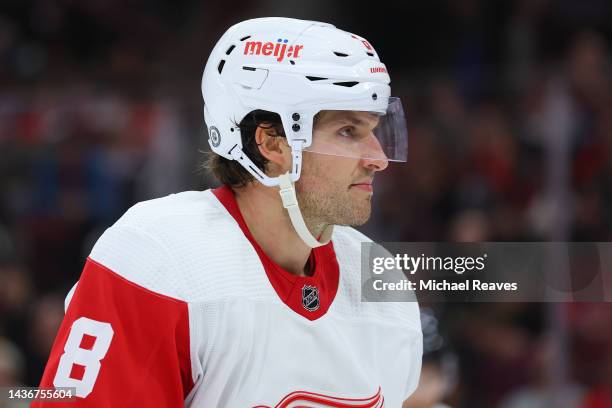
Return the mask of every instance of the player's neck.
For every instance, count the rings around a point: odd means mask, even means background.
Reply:
[[[251,183],[251,185],[234,189],[236,200],[250,233],[269,258],[286,270],[297,275],[304,275],[304,270],[311,252],[311,248],[307,246],[297,234],[280,199],[277,188],[269,188]]]

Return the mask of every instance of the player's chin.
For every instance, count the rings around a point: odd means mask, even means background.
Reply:
[[[354,227],[363,225],[368,221],[371,215],[371,204],[369,200],[366,201],[354,206],[351,216],[351,220],[346,225],[354,226]]]

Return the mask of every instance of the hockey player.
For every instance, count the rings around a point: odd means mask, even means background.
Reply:
[[[245,21],[230,28],[215,45],[205,68],[202,84],[205,117],[211,149],[217,155],[209,164],[224,186],[213,190],[185,192],[137,204],[102,235],[89,256],[79,281],[67,299],[67,310],[42,379],[41,387],[75,387],[77,400],[65,406],[160,407],[399,407],[416,387],[420,373],[422,341],[417,303],[361,302],[360,264],[362,243],[370,240],[349,226],[361,225],[369,218],[374,175],[386,168],[390,160],[405,160],[407,145],[406,125],[400,101],[390,96],[389,77],[374,48],[364,39],[324,23],[281,18],[264,18]]]

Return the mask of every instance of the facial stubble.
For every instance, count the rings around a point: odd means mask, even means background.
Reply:
[[[299,180],[296,184],[296,192],[301,211],[307,225],[316,233],[320,232],[328,225],[342,225],[357,226],[362,225],[369,219],[371,212],[371,194],[355,188],[350,188],[350,183],[360,178],[354,174],[351,180],[344,180],[340,181],[336,179],[321,167],[316,165],[314,161],[308,160],[309,164],[303,167],[309,171],[303,171]]]

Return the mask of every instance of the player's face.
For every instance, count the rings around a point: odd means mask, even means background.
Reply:
[[[371,215],[371,199],[373,192],[373,179],[376,172],[384,170],[388,166],[388,161],[372,131],[378,123],[378,116],[366,112],[346,111],[327,111],[320,114],[313,133],[313,150],[326,153],[303,152],[303,164],[300,178],[296,185],[296,190],[302,212],[305,218],[329,224],[355,226],[364,224]]]

